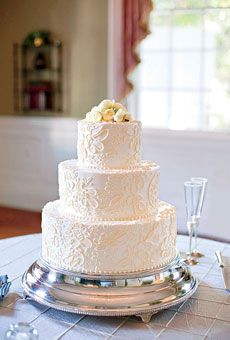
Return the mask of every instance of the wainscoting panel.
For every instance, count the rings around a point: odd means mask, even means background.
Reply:
[[[56,199],[58,197],[57,170],[58,163],[63,160],[76,157],[77,153],[76,144],[77,133],[76,129],[77,123],[77,119],[53,118],[21,118],[0,118],[0,205],[36,210],[40,211],[42,207],[47,201]]]

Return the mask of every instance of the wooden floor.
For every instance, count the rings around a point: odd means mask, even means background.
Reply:
[[[0,239],[16,236],[28,234],[41,232],[41,212],[34,212],[4,207],[0,207]]]

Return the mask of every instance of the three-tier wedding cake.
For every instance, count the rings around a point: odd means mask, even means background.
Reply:
[[[42,215],[42,257],[53,267],[86,274],[116,274],[138,272],[155,269],[166,265],[172,261],[176,255],[176,215],[174,207],[158,199],[159,174],[159,165],[149,161],[141,161],[140,155],[141,125],[140,121],[132,120],[131,116],[121,104],[108,100],[104,100],[87,114],[85,119],[78,122],[78,159],[64,161],[59,164],[59,189],[60,199],[49,203],[44,207]]]

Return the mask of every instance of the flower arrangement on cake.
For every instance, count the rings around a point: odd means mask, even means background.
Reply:
[[[120,103],[106,99],[105,98],[98,106],[94,106],[91,110],[91,111],[86,114],[86,120],[89,122],[94,122],[92,123],[101,122],[128,122],[132,120],[132,116],[131,115],[124,106]]]

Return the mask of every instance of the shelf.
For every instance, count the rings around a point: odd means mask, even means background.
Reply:
[[[31,69],[27,68],[29,69],[22,69],[22,72],[25,73],[38,73],[53,72],[61,72],[61,68],[52,68],[36,69]]]
[[[53,89],[49,92],[52,94],[61,94],[62,92],[62,90],[60,89]],[[25,89],[21,92],[24,94],[28,94],[29,91]]]
[[[19,46],[17,47],[22,49],[22,51],[32,50],[41,51],[53,49],[59,49],[63,46],[60,44],[61,45],[56,44],[58,45],[46,45],[38,47],[32,46],[17,45]]]
[[[45,115],[49,113],[52,115],[52,112],[62,112],[63,99],[62,84],[62,43],[54,43],[49,45],[45,45],[40,47],[30,46],[15,44],[14,47],[14,108],[16,112],[22,111],[27,115],[35,113],[41,115]],[[47,68],[38,69],[34,68],[36,60],[36,58],[40,52],[49,57],[44,64]],[[37,97],[42,93],[44,94],[44,98],[40,99],[44,101],[43,105],[36,105]],[[39,106],[44,106],[43,110],[38,109]]]

